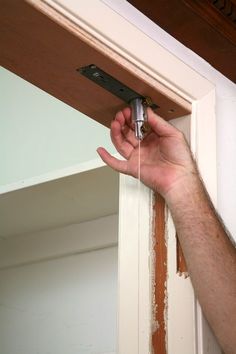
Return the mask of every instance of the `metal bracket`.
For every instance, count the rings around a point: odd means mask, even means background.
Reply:
[[[114,95],[118,97],[128,104],[135,99],[140,98],[145,105],[155,109],[159,107],[158,105],[153,103],[150,99],[141,95],[128,87],[93,64],[83,67],[77,69],[81,74],[94,82],[108,91]]]

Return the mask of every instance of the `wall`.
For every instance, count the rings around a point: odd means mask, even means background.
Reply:
[[[43,230],[22,234],[17,233],[9,237],[0,235],[0,354],[73,354],[77,353],[84,354],[114,354],[116,350],[117,332],[117,293],[118,249],[117,245],[118,231],[118,215],[113,215],[78,224],[66,225],[60,228]],[[0,186],[4,186],[49,173],[59,169],[70,168],[98,158],[96,152],[97,146],[106,146],[110,151],[114,151],[109,136],[109,130],[101,125],[4,69],[0,68],[0,91],[1,96],[0,113]],[[91,166],[98,167],[92,161]],[[83,207],[88,203],[85,199]],[[65,196],[66,190],[61,192]]]
[[[0,109],[0,186],[17,182],[36,176],[98,158],[96,148],[101,145],[107,147],[111,152],[115,151],[110,141],[109,132],[110,130],[48,94],[5,69],[0,68],[0,94],[1,98]]]
[[[209,80],[216,86],[216,94],[217,100],[216,107],[217,129],[217,151],[218,195],[218,209],[226,224],[230,231],[236,239],[236,220],[235,216],[236,204],[236,113],[236,85],[229,80],[216,70],[200,57],[172,37],[137,10],[125,0],[100,0],[112,8],[118,13],[156,42],[160,44],[169,51]]]
[[[59,237],[57,246],[55,230],[48,230],[47,235],[39,234],[18,235],[0,241],[8,256],[10,263],[0,269],[0,354],[7,354],[93,354],[114,354],[116,349],[117,297],[117,247],[118,217],[114,215],[73,226],[73,236],[68,234],[68,228],[63,228],[58,230]],[[17,246],[20,252],[13,258],[11,253],[15,253]],[[51,249],[51,256],[48,258],[48,249]],[[23,247],[18,246],[22,240]],[[52,245],[56,245],[53,253]],[[40,236],[42,236],[42,241],[40,244]],[[64,250],[64,254],[60,251]]]

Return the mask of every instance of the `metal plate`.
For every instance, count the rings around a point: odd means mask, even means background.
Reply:
[[[128,104],[130,104],[131,101],[136,98],[140,98],[144,100],[146,103],[146,98],[143,96],[134,91],[128,87],[93,64],[89,65],[78,69],[76,70],[81,73],[81,74],[94,82],[108,91],[114,95],[118,97]],[[158,107],[157,105],[153,103],[149,105],[154,109]]]

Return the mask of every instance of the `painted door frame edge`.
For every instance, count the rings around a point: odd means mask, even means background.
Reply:
[[[119,255],[119,349],[118,354],[141,353],[151,353],[152,311],[153,305],[153,266],[152,262],[153,208],[154,194],[143,185],[138,193],[138,182],[129,176],[121,175],[120,184]],[[167,341],[166,345],[168,354],[220,354],[221,351],[196,299],[189,278],[180,277],[177,273],[176,258],[176,231],[170,214],[167,210],[166,221],[166,239],[168,251],[167,261],[168,265],[167,295],[168,299],[167,322]],[[215,205],[217,201],[216,158],[215,94],[214,87],[209,93],[199,100],[193,101],[193,109],[191,117],[183,117],[182,129],[184,132],[190,128],[190,143],[192,151],[197,161],[202,177]],[[205,121],[201,118],[205,116]]]
[[[151,353],[152,311],[153,305],[153,266],[152,262],[153,208],[154,195],[149,189],[142,185],[141,189],[138,193],[138,182],[129,176],[121,175],[120,184],[119,255],[119,346],[118,354],[141,353]],[[177,273],[176,256],[176,231],[170,214],[167,210],[166,219],[166,239],[168,251],[167,261],[168,265],[167,295],[168,299],[167,320],[167,340],[166,345],[168,354],[220,354],[221,351],[196,299],[189,278],[180,277]],[[182,117],[182,128],[176,124],[184,133],[190,132],[190,145],[199,167],[200,172],[211,197],[216,206],[217,199],[216,156],[215,93],[214,87],[210,92],[200,99],[192,102],[193,109],[190,117]]]
[[[97,39],[106,47],[120,55],[142,71],[179,95],[180,99],[184,98],[190,102],[193,108],[190,122],[191,128],[191,147],[199,166],[200,171],[210,195],[215,203],[217,202],[216,175],[216,137],[215,114],[215,89],[214,85],[142,32],[107,5],[99,0],[78,1],[72,0],[27,0],[34,4],[40,2],[53,8],[93,37]],[[137,192],[137,181],[128,176],[121,176],[120,183],[120,228],[119,235],[120,239],[119,250],[119,335],[118,342],[119,354],[146,354],[150,352],[152,294],[150,262],[150,239],[141,235],[152,234],[152,213],[153,197],[150,191],[142,185],[138,197]],[[195,354],[200,353],[217,354],[215,341],[206,326],[199,306],[197,304],[195,316]],[[141,215],[141,222],[137,223],[137,215]],[[176,352],[168,354],[179,354],[176,346]],[[136,43],[142,43],[141,47]]]

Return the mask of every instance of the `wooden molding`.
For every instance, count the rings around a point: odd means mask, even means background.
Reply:
[[[152,336],[153,354],[166,354],[166,320],[165,315],[166,317],[167,296],[166,292],[167,278],[167,247],[165,237],[165,204],[164,200],[160,195],[156,195],[155,200],[154,210],[155,218],[154,232],[155,242],[154,246],[155,258],[155,285],[154,298],[155,302],[154,309],[154,331]]]
[[[120,179],[119,220],[119,241],[118,239],[119,255],[118,270],[119,274],[118,297],[118,346],[117,353],[127,354],[136,353],[145,354],[150,353],[151,335],[151,312],[153,301],[153,290],[151,286],[150,253],[150,245],[153,229],[150,223],[150,212],[153,205],[152,191],[131,176],[121,174]],[[139,223],[138,215],[142,216]],[[136,191],[140,188],[138,193]]]
[[[195,0],[183,0],[183,2],[197,14],[197,15],[205,20],[214,28],[228,40],[234,45],[236,45],[236,5],[230,0],[224,0],[226,1],[218,0],[209,0],[205,1]]]
[[[174,0],[170,1],[162,0],[152,0],[148,2],[141,0],[129,0],[129,2],[142,12],[159,26],[179,41],[202,57],[224,75],[234,82],[236,82],[236,72],[235,68],[236,56],[236,0]]]
[[[190,103],[186,101],[150,77],[141,70],[106,46],[74,23],[57,12],[48,5],[40,0],[21,1],[13,0],[1,0],[1,6],[0,21],[1,25],[0,38],[1,44],[0,65],[13,72],[57,98],[106,126],[110,126],[111,121],[117,111],[123,108],[126,104],[118,98],[81,75],[75,70],[80,67],[92,64],[96,65],[126,85],[144,96],[148,96],[161,107],[156,111],[167,120],[187,114],[191,109]]]

